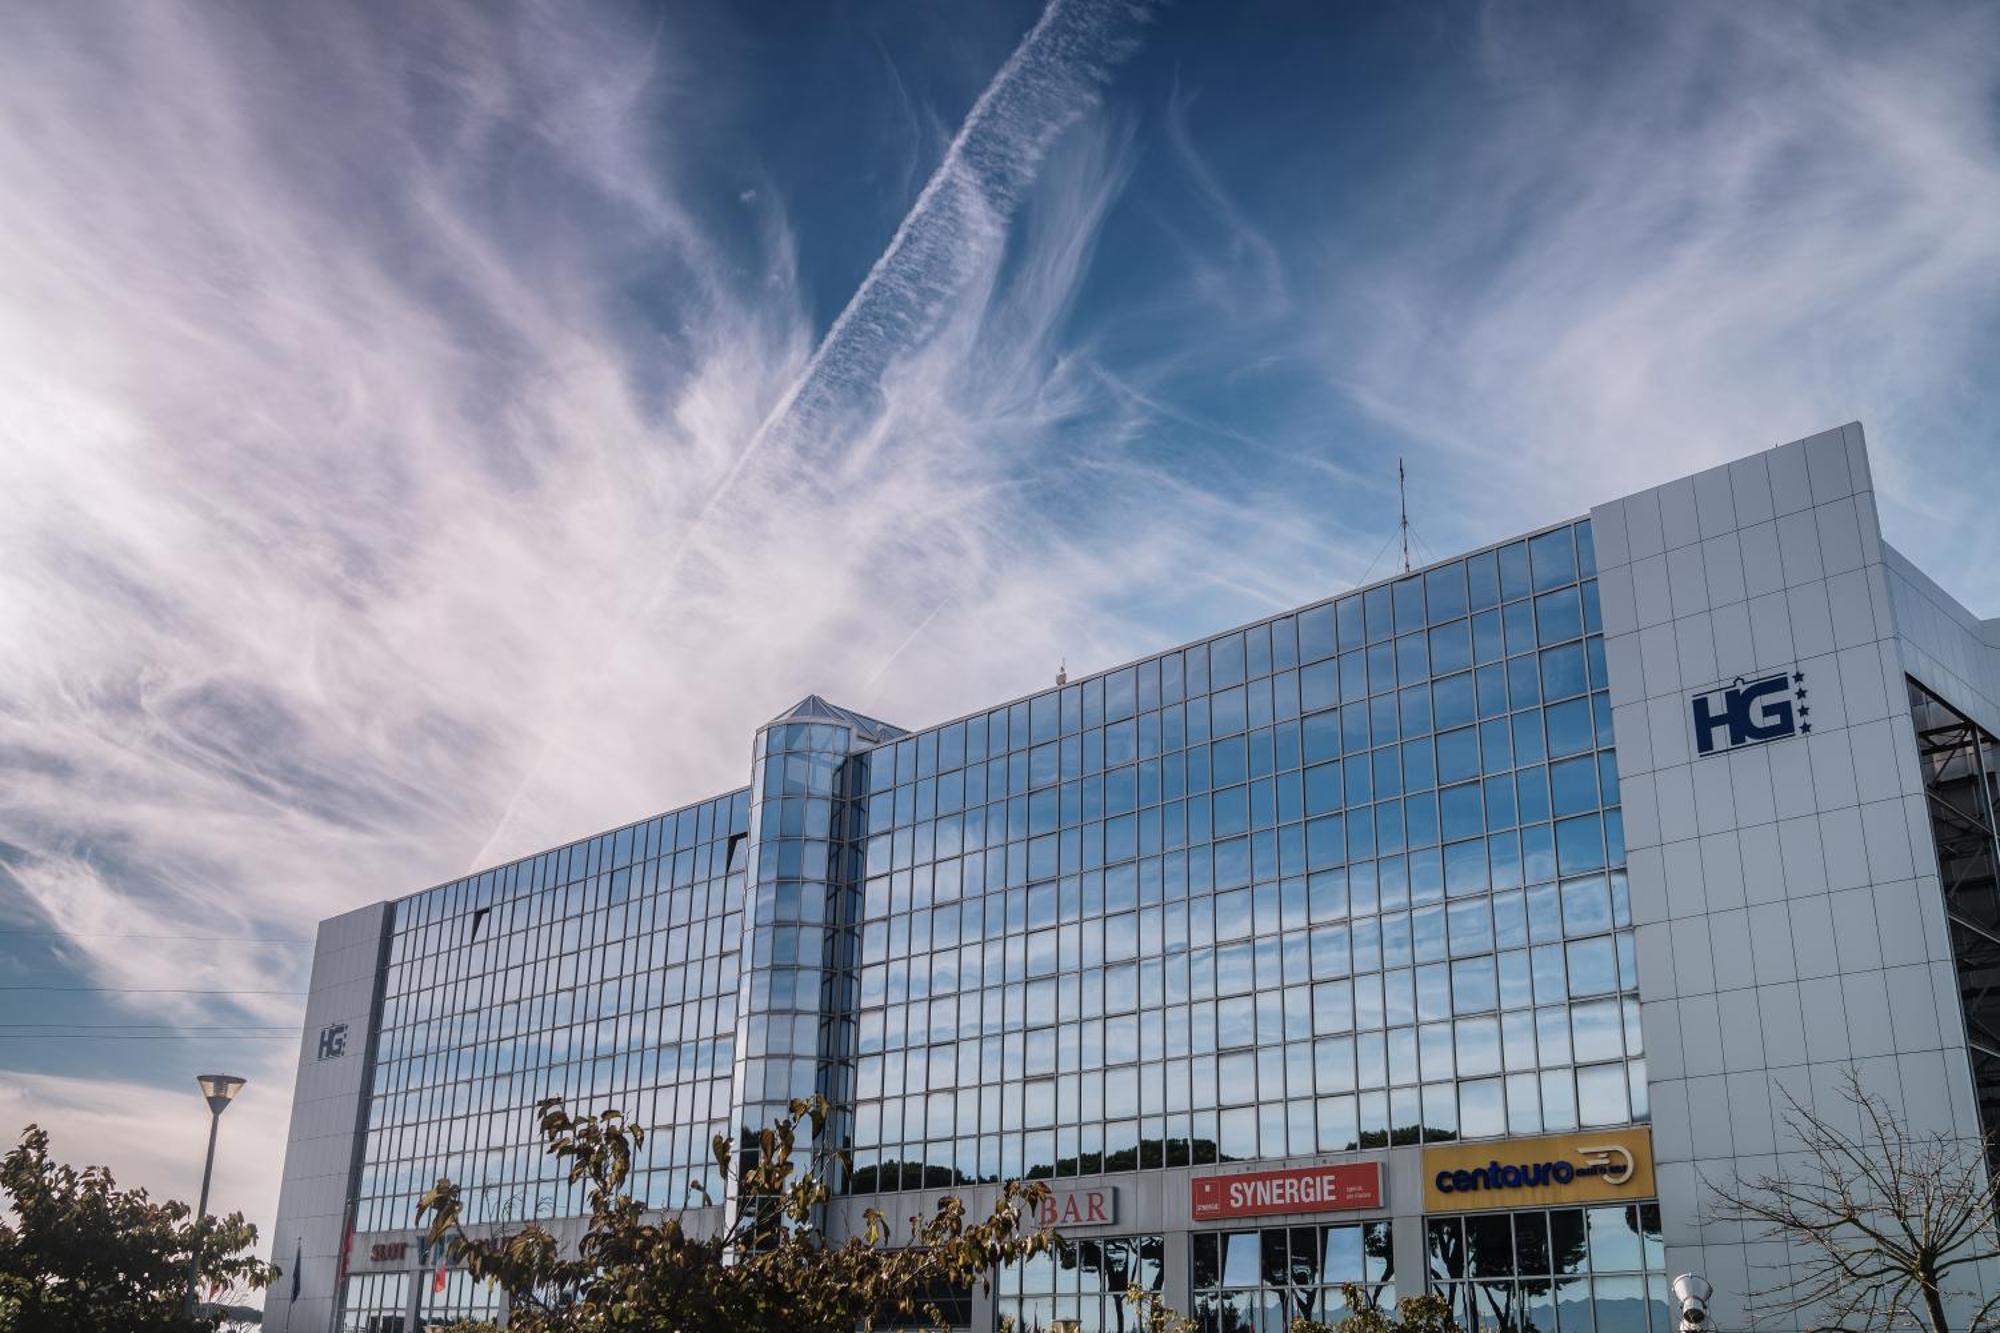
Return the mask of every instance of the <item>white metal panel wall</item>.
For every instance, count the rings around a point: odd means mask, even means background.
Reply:
[[[2000,735],[2000,620],[1980,621],[1891,546],[1883,544],[1887,581],[1906,670],[1993,734]]]
[[[391,904],[379,903],[324,921],[318,929],[278,1211],[269,1258],[285,1270],[267,1296],[264,1326],[274,1333],[327,1333],[332,1328],[334,1285],[342,1245],[348,1190],[361,1135],[373,1008]],[[292,1300],[294,1267],[299,1277],[299,1299]]]
[[[1957,990],[1915,752],[1894,613],[1862,430],[1851,424],[1593,509],[1623,799],[1659,1177],[1671,1271],[1701,1271],[1718,1287],[1720,1326],[1743,1327],[1745,1294],[1783,1279],[1786,1250],[1711,1219],[1711,1186],[1770,1171],[1787,1145],[1785,1094],[1829,1114],[1847,1109],[1836,1091],[1849,1065],[1919,1127],[1979,1134]],[[1690,696],[1719,683],[1793,669],[1804,674],[1811,732],[1699,757],[1695,749]]]

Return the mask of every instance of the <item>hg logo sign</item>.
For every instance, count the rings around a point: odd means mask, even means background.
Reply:
[[[1692,708],[1697,754],[1704,755],[1811,732],[1810,709],[1802,671],[1780,672],[1750,681],[1738,676],[1730,685],[1693,696]]]
[[[340,1058],[346,1054],[348,1031],[348,1023],[335,1023],[322,1028],[319,1034],[317,1060],[324,1061]]]

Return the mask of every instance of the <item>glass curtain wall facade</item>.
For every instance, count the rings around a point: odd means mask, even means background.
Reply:
[[[1577,521],[912,735],[811,697],[758,731],[750,788],[417,895],[396,905],[354,1228],[367,1233],[413,1225],[417,1198],[440,1173],[463,1183],[472,1224],[577,1215],[582,1201],[541,1153],[532,1108],[545,1095],[624,1109],[653,1131],[633,1178],[642,1198],[662,1209],[717,1200],[709,1137],[768,1125],[793,1097],[827,1096],[854,1148],[850,1193],[1152,1170],[1630,1124],[1648,1115],[1621,818],[1590,525]],[[1219,1251],[1200,1300],[1215,1327],[1267,1306],[1321,1310],[1337,1282],[1387,1283],[1389,1270],[1327,1258],[1356,1227],[1317,1228],[1315,1277],[1287,1258],[1284,1282],[1237,1283]],[[1027,1314],[1090,1304],[1075,1257],[1012,1278],[1008,1306]],[[356,1277],[344,1321],[354,1329],[391,1314],[386,1285]],[[445,1292],[434,1315],[482,1312]]]
[[[856,1190],[1076,1175],[1632,1123],[1647,1111],[1615,760],[1589,526],[1578,522],[884,745],[868,757],[855,1127]]]
[[[634,1164],[633,1191],[655,1208],[679,1207],[719,1189],[708,1144],[729,1124],[750,793],[744,790],[429,890],[397,904],[383,991],[383,1013],[352,1219],[357,1234],[415,1228],[417,1200],[442,1174],[464,1186],[465,1221],[475,1226],[574,1216],[585,1211],[582,1193],[543,1152],[534,1107],[544,1097],[623,1109],[650,1133]],[[381,1331],[405,1326],[407,1280],[358,1273],[347,1279],[342,1328]],[[419,1318],[438,1323],[497,1314],[495,1297],[452,1272],[438,1293],[428,1272],[418,1277]]]
[[[858,769],[851,754],[901,733],[897,729],[828,704],[814,696],[759,731],[754,748],[749,867],[750,961],[739,992],[736,1028],[744,1037],[737,1050],[734,1103],[741,1151],[754,1154],[758,1132],[786,1115],[793,1100],[823,1097],[834,1110],[830,1130],[836,1141],[848,1139],[853,1070],[856,933],[859,899],[856,871]]]
[[[1159,1296],[1163,1291],[1165,1241],[1161,1235],[1132,1235],[1081,1240],[1000,1272],[996,1284],[996,1318],[1010,1320],[1018,1333],[1046,1333],[1068,1321],[1092,1333],[1135,1333],[1145,1327],[1141,1310],[1130,1297],[1134,1290]]]
[[[849,1193],[1151,1170],[1630,1124],[1648,1115],[1619,797],[1590,525],[1577,521],[912,735],[811,697],[757,732],[750,788],[417,895],[396,906],[354,1219],[359,1233],[412,1225],[419,1194],[441,1173],[463,1183],[472,1224],[576,1215],[582,1202],[540,1151],[532,1107],[545,1095],[623,1108],[654,1133],[635,1168],[635,1188],[657,1208],[718,1200],[707,1143],[727,1126],[754,1133],[796,1097],[825,1095],[854,1151]],[[1318,1277],[1236,1283],[1226,1262],[1201,1287],[1210,1323],[1270,1304],[1320,1309],[1333,1283],[1389,1276],[1325,1257],[1358,1226],[1317,1230]],[[1034,1314],[1087,1294],[1038,1271],[1016,1275],[1009,1301]],[[374,1279],[355,1279],[345,1321],[355,1329],[390,1313]]]
[[[1748,1320],[1745,1268],[1770,1258],[1699,1225],[1696,1183],[1755,1173],[1781,1135],[1780,1096],[1861,1062],[1910,1121],[1972,1140],[2000,1118],[2000,622],[1973,616],[1880,540],[1862,433],[1853,424],[1625,497],[1537,532],[912,733],[810,696],[746,738],[747,788],[325,923],[318,939],[273,1259],[305,1255],[302,1289],[271,1294],[273,1333],[404,1332],[493,1304],[421,1248],[415,1203],[440,1174],[463,1184],[470,1224],[496,1231],[539,1218],[571,1237],[583,1202],[543,1155],[532,1108],[545,1096],[625,1111],[649,1132],[632,1184],[648,1205],[718,1229],[732,1216],[709,1144],[762,1129],[798,1097],[826,1096],[853,1163],[824,1210],[835,1236],[857,1231],[868,1208],[906,1217],[949,1188],[980,1214],[1010,1177],[1046,1181],[1070,1250],[999,1274],[994,1291],[938,1292],[963,1327],[1130,1327],[1123,1286],[1155,1290],[1209,1329],[1282,1333],[1291,1317],[1339,1318],[1343,1283],[1382,1299],[1437,1290],[1470,1328],[1664,1331],[1667,1272],[1708,1272],[1729,1326]],[[1965,1025],[1933,1003],[1945,964],[1954,966]]]
[[[1647,1205],[1486,1213],[1428,1218],[1425,1228],[1430,1288],[1450,1300],[1455,1318],[1467,1333],[1551,1333],[1559,1329],[1597,1333],[1663,1333],[1674,1328],[1659,1206]]]
[[[1338,1324],[1347,1314],[1344,1286],[1357,1286],[1372,1306],[1393,1308],[1396,1301],[1391,1224],[1386,1221],[1322,1226],[1295,1226],[1203,1233],[1192,1237],[1194,1312],[1203,1327],[1221,1333],[1259,1333],[1266,1329],[1288,1330],[1295,1318]]]

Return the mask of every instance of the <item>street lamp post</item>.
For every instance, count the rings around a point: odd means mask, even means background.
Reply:
[[[199,1205],[196,1216],[185,1302],[186,1313],[192,1318],[196,1309],[203,1236],[220,1116],[247,1081],[239,1076],[224,1074],[206,1074],[197,1076],[197,1082],[212,1114]]]

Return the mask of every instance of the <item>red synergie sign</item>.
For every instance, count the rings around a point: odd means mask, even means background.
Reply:
[[[1375,1208],[1382,1206],[1382,1173],[1379,1161],[1196,1178],[1192,1182],[1192,1218],[1197,1221],[1279,1214]]]

